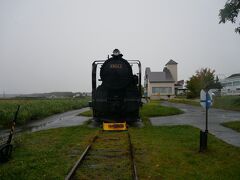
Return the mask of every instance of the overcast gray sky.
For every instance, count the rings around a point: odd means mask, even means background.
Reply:
[[[13,93],[29,93],[59,91],[91,91],[91,62],[97,59],[106,59],[107,55],[111,53],[114,48],[120,49],[125,59],[139,59],[143,64],[143,74],[146,66],[150,67],[154,71],[161,71],[169,58],[178,62],[179,79],[187,80],[197,70],[203,67],[209,67],[216,70],[216,74],[222,74],[229,75],[233,73],[240,73],[240,36],[234,32],[235,25],[230,23],[224,24],[218,24],[219,20],[218,15],[219,9],[223,7],[226,0],[144,0],[19,0],[0,0],[0,92]]]

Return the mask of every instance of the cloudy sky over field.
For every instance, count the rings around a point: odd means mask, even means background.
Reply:
[[[120,49],[126,59],[140,59],[143,66],[143,74],[146,65],[155,71],[161,71],[169,58],[178,62],[179,79],[188,79],[194,72],[202,67],[209,67],[215,70],[222,77],[236,73],[240,73],[240,36],[234,32],[235,25],[230,23],[224,24],[218,24],[219,9],[223,8],[226,0],[174,0],[170,1],[164,0],[58,0],[0,0],[0,93],[29,93],[59,91],[91,91],[91,62],[97,59],[106,59],[115,47]]]

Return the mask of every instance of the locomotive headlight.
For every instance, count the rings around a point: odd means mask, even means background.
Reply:
[[[113,54],[115,56],[116,56],[120,55],[120,51],[118,49],[114,49]]]

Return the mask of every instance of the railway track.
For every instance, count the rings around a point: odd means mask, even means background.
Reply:
[[[75,164],[66,177],[65,180],[78,179],[131,179],[138,180],[137,174],[136,167],[134,160],[134,156],[132,144],[130,135],[128,131],[116,131],[112,132],[106,131],[100,131],[92,140],[86,148],[79,159]]]

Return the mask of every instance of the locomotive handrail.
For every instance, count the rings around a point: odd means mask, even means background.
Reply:
[[[130,62],[136,62],[132,64],[138,64],[139,70],[139,89],[140,97],[142,97],[141,84],[141,62],[138,60],[127,60]]]
[[[104,60],[97,60],[93,62],[92,65],[92,93],[93,95],[96,89],[96,74],[97,66],[98,64],[102,64],[106,61]]]
[[[95,101],[95,92],[97,87],[95,86],[97,86],[96,81],[96,76],[97,66],[98,64],[102,64],[106,61],[104,60],[97,60],[93,62],[92,65],[92,102],[94,105]],[[95,113],[93,109],[93,114],[95,117]]]

